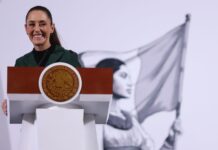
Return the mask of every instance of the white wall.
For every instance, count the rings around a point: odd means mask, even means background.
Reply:
[[[179,24],[184,22],[186,12],[192,15],[191,19],[187,53],[186,57],[183,93],[182,116],[182,120],[184,132],[178,143],[178,150],[218,150],[217,140],[218,136],[218,120],[215,116],[218,112],[217,105],[218,107],[217,83],[218,69],[215,67],[218,62],[217,56],[218,22],[218,11],[217,7],[218,3],[216,0],[157,0],[78,0],[58,1],[32,0],[24,1],[0,0],[0,42],[1,46],[0,65],[1,75],[3,78],[4,88],[6,93],[6,67],[14,65],[15,59],[33,48],[25,33],[24,27],[25,15],[29,8],[38,4],[47,6],[52,12],[55,23],[65,47],[75,50],[79,52],[86,50],[114,50],[124,51],[132,49],[145,44],[157,38]],[[146,129],[150,131],[162,128],[163,117],[165,114],[155,116]],[[19,126],[10,125],[13,150],[15,150],[19,133]],[[1,116],[0,121],[0,125],[4,125],[4,120]],[[0,136],[3,136],[4,131],[0,131]],[[153,133],[155,138],[158,133]],[[0,149],[2,149],[1,144],[0,142]]]

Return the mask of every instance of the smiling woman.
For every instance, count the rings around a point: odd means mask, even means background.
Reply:
[[[29,37],[29,38],[33,44],[35,49],[38,51],[44,50],[50,47],[51,46],[50,39],[51,34],[54,32],[54,25],[51,20],[48,16],[48,15],[43,12],[43,11],[38,10],[34,10],[28,13],[30,14],[27,15],[25,27],[27,33]]]
[[[75,67],[79,67],[81,66],[79,62],[77,53],[70,50],[67,50],[62,47],[55,28],[52,17],[51,13],[46,7],[40,6],[37,6],[33,7],[27,12],[25,25],[25,29],[28,36],[33,45],[33,50],[30,52],[17,59],[15,65],[17,67],[25,67],[29,66],[32,67],[43,66],[47,66],[53,63],[58,62],[64,62],[69,64]],[[2,104],[2,108],[5,114],[7,114],[7,104],[5,99]]]
[[[53,63],[58,62],[64,62],[69,64],[75,67],[81,67],[79,62],[77,53],[70,50],[67,50],[62,47],[58,37],[56,31],[50,11],[46,7],[40,6],[35,6],[30,9],[27,13],[26,17],[25,28],[27,34],[30,40],[33,45],[33,50],[26,54],[16,60],[15,67],[28,67],[47,66]],[[21,139],[19,147],[20,150],[27,150],[35,148],[33,142],[34,140],[33,135],[33,131],[32,129],[34,125],[28,124],[23,123],[22,129],[23,131],[21,134]],[[3,112],[7,115],[7,101],[3,100],[2,104],[2,108]],[[24,115],[23,121],[28,118],[29,117]]]
[[[34,47],[32,51],[17,59],[16,62],[15,66],[47,66],[55,62],[63,62],[68,63],[76,67],[80,66],[78,59],[77,53],[67,50],[62,47],[56,31],[55,26],[53,22],[52,16],[50,12],[46,7],[40,6],[35,6],[30,9],[27,14],[26,17],[25,29],[28,36]]]
[[[51,13],[50,12],[47,8],[41,6],[38,6],[31,8],[28,12],[26,16],[26,22],[25,26],[26,32],[29,37],[29,38],[33,44],[35,49],[39,51],[45,49],[46,49],[52,45],[50,44],[60,45],[62,45],[61,44],[57,35],[57,33],[55,29]]]

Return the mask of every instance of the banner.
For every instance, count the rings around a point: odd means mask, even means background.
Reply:
[[[102,51],[104,50],[88,51],[84,52],[79,55],[81,63],[85,67],[95,67],[99,65],[99,62],[106,62],[108,63],[100,66],[112,67],[117,71],[121,70],[126,73],[129,79],[129,73],[121,67],[123,64],[127,66],[132,66],[134,71],[130,74],[136,78],[134,82],[134,92],[133,96],[134,104],[132,111],[129,112],[131,116],[134,111],[136,114],[136,118],[139,124],[143,122],[148,116],[161,111],[169,111],[176,110],[177,114],[176,119],[179,119],[181,99],[181,91],[184,67],[184,58],[187,42],[187,35],[189,23],[189,17],[187,14],[186,18],[186,22],[174,28],[158,39],[151,43],[129,51],[122,52]],[[126,127],[132,122],[128,122],[126,117],[129,114],[122,112],[122,108],[119,108],[119,105],[114,105],[116,100],[112,100],[112,107],[118,107],[118,109],[111,108],[108,125],[106,126],[105,130],[108,136],[104,137],[105,144],[109,143],[109,147],[113,147],[113,140],[115,147],[132,146],[141,147],[139,146],[144,144],[135,142],[131,144],[131,135],[124,132],[122,127]],[[115,79],[117,79],[114,73],[114,84],[117,87],[113,89],[115,98],[119,90]],[[174,149],[176,136],[173,131],[171,142],[171,149]],[[152,143],[150,137],[144,134],[146,138],[144,143]],[[169,136],[163,144],[162,149],[164,149],[169,140]],[[123,134],[121,139],[117,139],[119,132]],[[107,130],[110,129],[110,133],[116,133],[116,135],[109,135]],[[121,85],[126,86],[127,82],[123,80]],[[153,149],[152,146],[143,145],[149,149]],[[173,128],[176,121],[178,120],[175,120],[172,126]],[[116,131],[120,126],[120,132]],[[125,97],[119,99],[125,99],[129,97]],[[129,127],[126,131],[131,131]],[[119,66],[115,66],[115,64],[119,64]],[[120,140],[124,142],[116,142]],[[118,143],[124,144],[122,146]],[[114,121],[112,120],[120,120],[118,121]]]

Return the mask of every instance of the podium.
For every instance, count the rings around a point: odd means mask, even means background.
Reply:
[[[50,102],[45,96],[38,84],[43,72],[47,68],[39,67],[8,67],[8,82],[7,91],[9,99],[9,119],[11,124],[22,124],[23,129],[22,130],[24,138],[21,142],[22,147],[19,149],[26,150],[76,150],[98,150],[95,124],[105,124],[107,120],[110,103],[112,96],[112,84],[113,80],[112,69],[107,68],[77,68],[80,77],[82,82],[79,93],[71,100],[67,102]],[[27,143],[30,138],[31,142]],[[57,93],[62,91],[58,90]]]

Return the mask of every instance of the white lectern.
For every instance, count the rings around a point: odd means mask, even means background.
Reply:
[[[95,124],[105,124],[107,120],[109,105],[112,98],[112,69],[92,68],[80,68],[76,69],[68,64],[62,63],[55,63],[45,68],[37,67],[8,67],[8,96],[10,101],[9,106],[10,123],[22,123],[23,128],[22,129],[23,140],[21,140],[22,150],[98,150]]]

